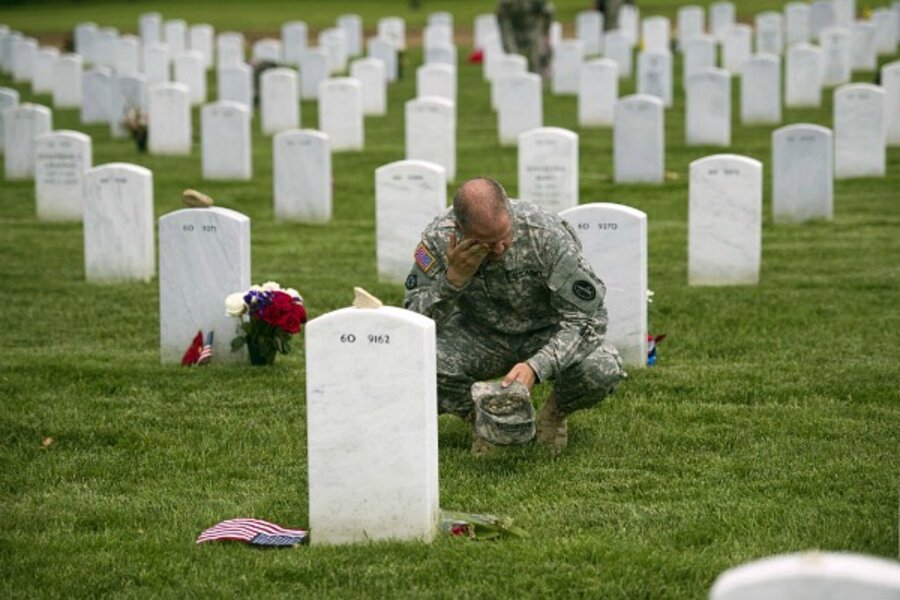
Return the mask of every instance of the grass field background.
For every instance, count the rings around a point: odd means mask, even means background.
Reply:
[[[300,528],[307,524],[304,353],[281,357],[273,369],[213,365],[202,370],[159,365],[158,284],[91,285],[84,281],[82,226],[36,221],[33,183],[0,181],[0,287],[8,308],[0,314],[0,440],[0,594],[4,597],[144,596],[481,597],[704,597],[718,572],[745,561],[777,553],[821,548],[897,558],[900,454],[900,379],[896,351],[900,319],[900,148],[889,148],[886,178],[836,181],[834,221],[774,226],[771,219],[771,127],[741,127],[735,81],[732,152],[763,161],[765,188],[761,282],[756,287],[687,287],[687,168],[691,161],[722,149],[684,146],[684,98],[677,83],[675,106],[666,112],[666,169],[679,177],[660,186],[614,185],[611,130],[578,128],[575,98],[544,95],[544,123],[580,133],[581,202],[622,202],[649,214],[650,331],[667,334],[657,367],[634,370],[612,398],[570,419],[570,447],[558,458],[530,446],[476,459],[469,454],[469,433],[461,422],[442,416],[439,426],[441,506],[506,515],[532,534],[532,539],[477,543],[443,536],[432,544],[396,543],[259,552],[237,544],[194,546],[199,531],[225,518],[253,516]],[[393,306],[402,302],[403,286],[379,283],[375,273],[374,168],[403,158],[403,102],[413,97],[420,49],[407,52],[405,77],[390,88],[388,116],[366,119],[366,151],[334,155],[334,221],[324,226],[273,221],[271,141],[254,125],[253,182],[215,183],[200,180],[199,117],[194,110],[194,153],[178,158],[138,154],[130,140],[112,140],[104,126],[81,126],[76,110],[54,110],[54,128],[82,130],[93,138],[94,165],[117,161],[143,165],[153,170],[156,217],[179,208],[182,189],[193,186],[251,217],[253,282],[273,279],[303,292],[312,317],[350,304],[353,285],[362,285]],[[85,18],[133,32],[144,9],[243,31],[274,31],[282,21],[303,17],[315,28],[330,24],[342,12],[359,11],[370,29],[378,15],[401,14],[414,28],[430,10],[451,9],[462,28],[493,2],[429,2],[412,14],[406,2],[225,2],[210,5],[139,2],[24,3],[3,8],[0,21],[29,33],[64,31]],[[496,177],[516,195],[516,148],[500,148],[481,68],[461,61],[459,75],[458,181],[481,174]],[[821,110],[785,110],[783,123],[809,122],[832,126],[832,93],[826,90]],[[50,99],[0,76],[0,85],[19,88],[23,99],[51,106]],[[643,14],[673,14],[678,2],[641,2]],[[748,22],[753,13],[780,2],[739,3],[739,17]],[[587,2],[558,1],[558,13],[569,21]],[[316,104],[302,103],[302,125],[316,127]],[[535,396],[542,402],[550,389],[540,385]],[[855,80],[873,81],[874,73],[857,73]],[[634,81],[625,81],[620,94],[632,93]]]

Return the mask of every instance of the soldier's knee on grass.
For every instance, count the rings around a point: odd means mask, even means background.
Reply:
[[[609,344],[602,344],[583,360],[557,375],[553,383],[559,408],[566,414],[593,407],[613,392],[619,382],[628,376],[622,368],[622,361],[616,349]]]

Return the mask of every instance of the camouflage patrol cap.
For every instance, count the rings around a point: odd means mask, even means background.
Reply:
[[[527,443],[533,439],[535,434],[534,410],[527,387],[517,380],[504,389],[499,381],[492,382],[477,382],[472,385],[471,392],[475,408],[475,433],[492,444],[500,445],[519,445]]]

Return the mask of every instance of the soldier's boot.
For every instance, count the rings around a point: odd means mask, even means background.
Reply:
[[[544,446],[554,454],[560,453],[567,445],[567,415],[559,408],[555,391],[553,392],[540,410],[536,418],[536,433],[535,438],[538,444]]]
[[[478,434],[475,427],[475,415],[474,410],[463,418],[464,420],[472,426],[472,437],[471,454],[475,456],[481,456],[489,454],[495,450],[497,446],[491,443],[480,436]]]
[[[471,452],[473,456],[484,456],[493,453],[498,447],[478,435],[473,428]]]

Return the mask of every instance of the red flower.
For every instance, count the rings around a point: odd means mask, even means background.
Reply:
[[[262,320],[271,325],[280,328],[288,333],[294,334],[300,331],[301,325],[306,322],[307,318],[305,308],[286,292],[275,291],[270,302],[261,312],[259,316]]]

